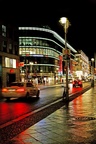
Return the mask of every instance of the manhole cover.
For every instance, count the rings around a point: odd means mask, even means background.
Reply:
[[[76,120],[85,121],[92,120],[96,120],[96,118],[92,117],[77,117],[75,118]]]

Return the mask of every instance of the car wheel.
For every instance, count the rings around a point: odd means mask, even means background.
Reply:
[[[5,99],[7,99],[8,102],[10,99],[9,97]]]
[[[38,89],[36,97],[39,98],[40,92]]]
[[[29,98],[29,93],[27,91],[26,98]]]

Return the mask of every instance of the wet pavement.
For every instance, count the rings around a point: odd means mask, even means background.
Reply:
[[[92,144],[96,144],[96,86],[93,87],[95,88],[92,88],[72,101],[71,101],[45,118],[40,121],[27,129],[9,141],[7,144]]]

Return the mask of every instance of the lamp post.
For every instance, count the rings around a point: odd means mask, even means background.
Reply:
[[[92,66],[91,73],[92,75],[91,86],[94,87],[94,58],[91,58]]]
[[[69,62],[68,57],[69,53],[70,54],[68,49],[67,46],[67,36],[68,28],[70,24],[69,20],[65,17],[61,17],[63,18],[60,18],[59,22],[60,22],[64,29],[65,35],[65,49],[63,53],[65,53],[63,55],[65,56],[66,68],[66,91],[64,87],[63,98],[66,98],[66,101],[70,100],[69,99],[69,93],[68,80],[68,60]]]

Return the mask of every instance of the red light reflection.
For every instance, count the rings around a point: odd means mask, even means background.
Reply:
[[[30,112],[30,105],[29,105],[26,103],[9,103],[11,104],[7,103],[9,104],[5,103],[0,103],[0,124],[2,124],[14,119],[18,118],[18,117],[27,113]]]

